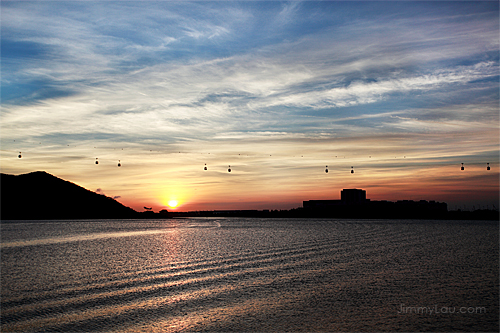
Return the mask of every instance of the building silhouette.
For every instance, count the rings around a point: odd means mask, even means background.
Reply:
[[[341,201],[346,202],[351,202],[362,203],[366,202],[366,192],[365,190],[353,189],[343,189],[341,192]]]
[[[314,200],[304,201],[303,205],[306,215],[322,217],[365,218],[434,218],[447,215],[447,204],[433,201],[428,201],[422,200],[418,201],[408,200],[402,200],[394,202],[388,201],[372,201],[366,198],[366,191],[361,189],[343,189],[341,192],[341,200]]]

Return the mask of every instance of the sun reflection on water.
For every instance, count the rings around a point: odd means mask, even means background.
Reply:
[[[200,219],[141,221],[61,222],[54,225],[39,224],[36,233],[31,225],[25,225],[26,232],[31,232],[30,244],[2,248],[2,331],[52,330],[57,331],[164,332],[214,331],[352,331],[381,329],[391,331],[401,328],[410,332],[429,325],[443,331],[451,331],[466,327],[481,331],[491,330],[498,304],[498,292],[495,288],[498,275],[498,225],[481,223],[388,221],[225,219]],[[463,294],[492,310],[481,316],[464,316],[449,318],[420,316],[412,317],[397,315],[399,304],[461,304]],[[77,241],[34,243],[36,237],[49,229],[55,234],[75,231],[78,225],[82,233]],[[6,239],[18,237],[23,224],[2,226],[2,236]],[[106,233],[108,237],[87,237]],[[408,288],[418,282],[418,288]]]

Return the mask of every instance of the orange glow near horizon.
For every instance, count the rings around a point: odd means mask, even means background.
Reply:
[[[498,206],[499,172],[497,141],[498,129],[483,129],[468,133],[482,143],[462,141],[460,137],[417,134],[408,137],[378,136],[316,139],[296,137],[286,134],[256,134],[252,140],[231,138],[229,145],[224,137],[216,142],[187,142],[175,149],[151,151],[131,144],[123,150],[112,146],[101,148],[79,146],[52,148],[38,144],[37,150],[19,149],[10,154],[2,150],[0,164],[3,173],[19,174],[42,170],[91,190],[102,193],[137,211],[143,211],[145,207],[152,207],[155,212],[163,209],[179,211],[249,209],[288,209],[301,207],[304,200],[339,199],[341,190],[347,188],[365,189],[370,200],[433,200],[448,203],[450,209],[456,206]],[[94,157],[83,159],[66,158],[69,153]],[[99,156],[99,164],[95,165],[96,150]],[[17,157],[18,151],[23,151],[23,159]],[[486,162],[490,163],[491,171],[486,171]],[[174,208],[168,202],[178,201]],[[121,167],[117,167],[117,160],[121,160]],[[466,170],[459,170],[462,162]],[[445,144],[439,141],[452,140]],[[228,172],[228,164],[233,171]],[[324,172],[327,165],[329,172]],[[352,165],[354,173],[350,173]]]
[[[153,177],[148,181],[150,185],[135,189],[129,193],[133,200],[119,201],[139,211],[145,206],[152,207],[156,212],[163,209],[180,211],[248,209],[288,209],[301,207],[304,200],[340,199],[340,190],[347,188],[357,188],[367,190],[367,199],[392,201],[403,200],[431,200],[448,203],[450,209],[463,205],[479,207],[497,205],[498,199],[499,167],[498,163],[490,163],[491,170],[486,172],[486,165],[466,163],[465,171],[460,171],[460,164],[423,165],[409,157],[401,161],[392,161],[392,165],[377,168],[377,162],[363,166],[354,167],[355,173],[351,175],[349,166],[329,163],[329,173],[324,173],[324,166],[295,168],[254,168],[250,165],[235,164],[231,173],[227,172],[224,165],[212,166],[210,172],[196,171],[196,165],[184,173],[179,173],[177,179],[155,185]]]

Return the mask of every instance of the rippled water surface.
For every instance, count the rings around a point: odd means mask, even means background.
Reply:
[[[469,221],[434,221],[291,219],[258,219],[229,218],[225,219],[187,219],[156,221],[97,220],[93,221],[1,221],[1,332],[76,331],[93,332],[285,331],[499,331],[499,222]]]

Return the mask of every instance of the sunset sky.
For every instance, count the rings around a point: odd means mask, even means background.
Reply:
[[[1,172],[14,175],[41,170],[110,197],[141,212],[146,205],[156,211],[169,208],[168,201],[178,200],[178,210],[255,209],[287,209],[301,206],[304,199],[339,199],[342,188],[363,188],[370,200],[432,200],[448,202],[449,209],[499,206],[499,2],[280,2],[276,1],[200,2],[160,1],[124,2],[35,2],[1,1]]]

